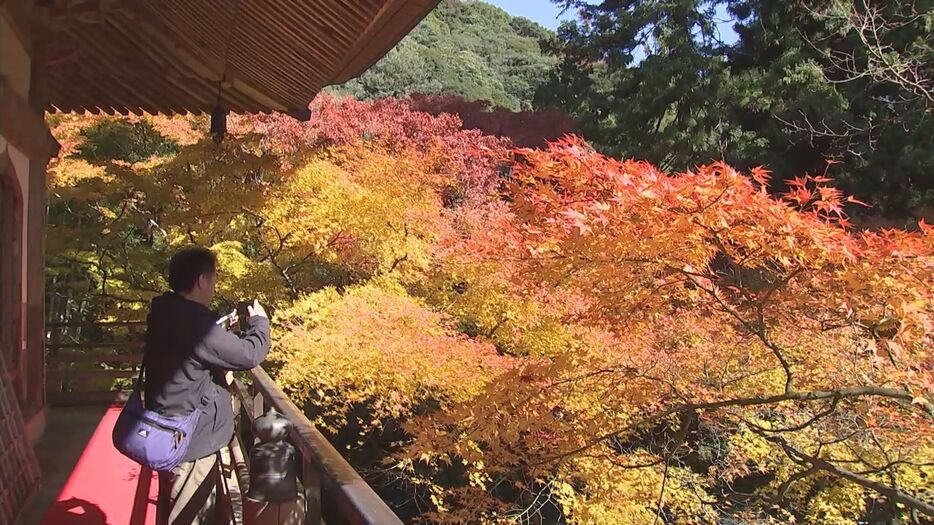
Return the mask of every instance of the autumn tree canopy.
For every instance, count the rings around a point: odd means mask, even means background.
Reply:
[[[550,309],[576,337],[547,359],[528,359],[471,404],[413,422],[411,455],[428,454],[439,468],[460,460],[472,482],[447,493],[451,513],[468,522],[489,516],[495,507],[476,504],[491,496],[505,515],[529,517],[556,503],[570,521],[580,523],[649,523],[657,517],[674,523],[709,523],[728,515],[750,519],[801,520],[814,523],[849,523],[867,516],[931,513],[931,465],[932,309],[934,229],[922,223],[919,231],[850,231],[842,211],[844,198],[822,175],[797,178],[782,199],[768,195],[768,172],[755,169],[748,177],[721,163],[671,176],[643,162],[620,162],[602,156],[573,138],[542,151],[521,150],[507,192],[515,217],[502,231],[511,240],[507,250],[483,255],[512,276],[512,292],[528,298],[543,293],[562,298],[563,309]],[[511,496],[527,492],[529,504],[517,514]]]
[[[615,161],[574,136],[538,149],[513,149],[507,140],[464,129],[453,115],[421,113],[406,99],[366,102],[320,97],[307,124],[283,116],[231,117],[230,136],[218,145],[206,138],[206,122],[196,117],[123,119],[89,116],[55,116],[51,122],[66,151],[52,168],[48,273],[50,314],[59,319],[140,319],[148,298],[164,289],[163,267],[173,249],[191,242],[211,246],[221,258],[219,305],[250,295],[273,304],[276,339],[268,367],[281,385],[406,520],[419,523],[715,523],[750,520],[772,523],[852,523],[858,520],[921,523],[933,517],[934,420],[934,229],[922,222],[912,230],[861,231],[849,224],[844,207],[861,205],[837,191],[825,173],[802,174],[777,196],[764,169],[741,173],[722,163],[671,174],[642,161]]]

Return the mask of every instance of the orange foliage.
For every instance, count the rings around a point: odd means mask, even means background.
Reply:
[[[152,128],[183,146],[177,156],[121,164],[64,158],[56,167],[50,240],[54,281],[89,280],[105,301],[90,311],[113,312],[113,304],[140,303],[162,286],[159,264],[173,247],[193,241],[212,246],[220,253],[224,298],[253,294],[277,303],[276,378],[333,437],[353,431],[350,454],[375,443],[390,464],[367,463],[390,476],[412,519],[446,522],[529,522],[535,519],[581,523],[714,523],[723,518],[846,524],[884,510],[928,512],[932,504],[934,380],[934,228],[921,222],[917,231],[855,231],[843,211],[853,203],[821,176],[796,179],[785,196],[772,195],[764,169],[744,175],[721,163],[678,174],[666,174],[645,163],[608,159],[577,138],[508,155],[509,141],[464,129],[458,116],[422,113],[412,101],[359,102],[320,96],[311,122],[302,124],[283,116],[231,117],[231,135],[219,145],[203,138],[203,118],[145,119]],[[54,130],[72,154],[95,117],[61,117]]]
[[[557,500],[571,522],[643,522],[660,513],[677,516],[677,523],[707,523],[726,513],[745,518],[792,516],[783,507],[828,523],[860,516],[869,501],[881,499],[930,510],[928,459],[934,447],[934,359],[931,355],[934,311],[934,231],[922,223],[919,231],[856,232],[847,228],[843,198],[825,177],[801,177],[781,199],[767,193],[767,173],[758,169],[748,178],[721,163],[670,176],[645,163],[605,158],[575,138],[541,150],[520,150],[508,194],[516,219],[510,237],[516,240],[501,256],[518,294],[544,289],[558,297],[574,295],[582,308],[559,313],[568,325],[577,326],[578,339],[547,360],[534,359],[495,383],[470,404],[411,424],[417,437],[408,456],[428,455],[441,473],[452,460],[470,473],[472,482],[446,493],[437,520],[470,521],[505,515],[529,517],[539,500]],[[790,484],[811,485],[827,475],[841,480],[849,492],[827,510],[810,501],[791,503]],[[761,480],[754,488],[776,496],[738,505],[723,481],[747,478],[758,472],[775,475],[775,481]],[[637,498],[630,479],[614,471],[640,470],[656,487]],[[903,465],[898,474],[912,481],[898,489],[886,485],[890,469],[877,466],[897,459]]]

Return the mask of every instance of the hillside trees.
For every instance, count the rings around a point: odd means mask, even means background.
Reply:
[[[583,133],[604,151],[616,156],[646,159],[665,169],[681,170],[721,159],[743,170],[764,164],[776,175],[776,190],[785,190],[784,181],[804,173],[822,173],[825,160],[839,161],[834,170],[844,189],[875,205],[875,211],[895,217],[923,213],[930,204],[932,149],[931,86],[932,8],[930,2],[809,1],[737,0],[710,2],[682,0],[675,2],[558,2],[580,11],[582,20],[561,26],[556,50],[562,57],[550,83],[539,92],[538,104],[563,108],[582,121]],[[739,41],[724,43],[715,24],[724,16],[732,17]]]
[[[484,2],[453,0],[444,0],[398,45],[379,62],[358,78],[335,88],[336,93],[351,95],[362,100],[372,100],[387,97],[403,97],[414,94],[459,96],[469,101],[485,101],[496,107],[502,107],[516,111],[529,109],[536,90],[545,80],[557,58],[542,52],[540,42],[553,37],[553,33],[526,19],[512,17],[503,10]]]

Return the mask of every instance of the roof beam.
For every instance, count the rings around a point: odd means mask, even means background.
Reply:
[[[182,112],[205,113],[215,108],[220,88],[223,105],[231,111],[246,113],[280,111],[301,119],[310,118],[307,105],[322,86],[357,76],[389,50],[437,4],[438,0],[255,0],[130,0],[47,0],[42,16],[38,16],[34,42],[43,43],[34,59],[42,65],[48,93],[48,107],[95,111],[99,108],[166,113]],[[0,0],[1,5],[36,5],[37,0]]]

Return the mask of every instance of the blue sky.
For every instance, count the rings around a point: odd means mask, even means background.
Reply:
[[[514,16],[520,16],[528,18],[550,29],[556,29],[562,20],[572,18],[575,14],[570,11],[561,16],[561,9],[549,0],[485,0],[490,3],[498,6]],[[732,28],[732,22],[724,6],[720,4],[717,15],[719,28],[723,40],[728,43],[736,41],[736,35]]]
[[[500,7],[514,16],[520,16],[531,19],[548,28],[552,29],[556,29],[560,23],[559,14],[562,10],[549,0],[485,0]],[[564,18],[572,17],[572,13],[566,13]]]

